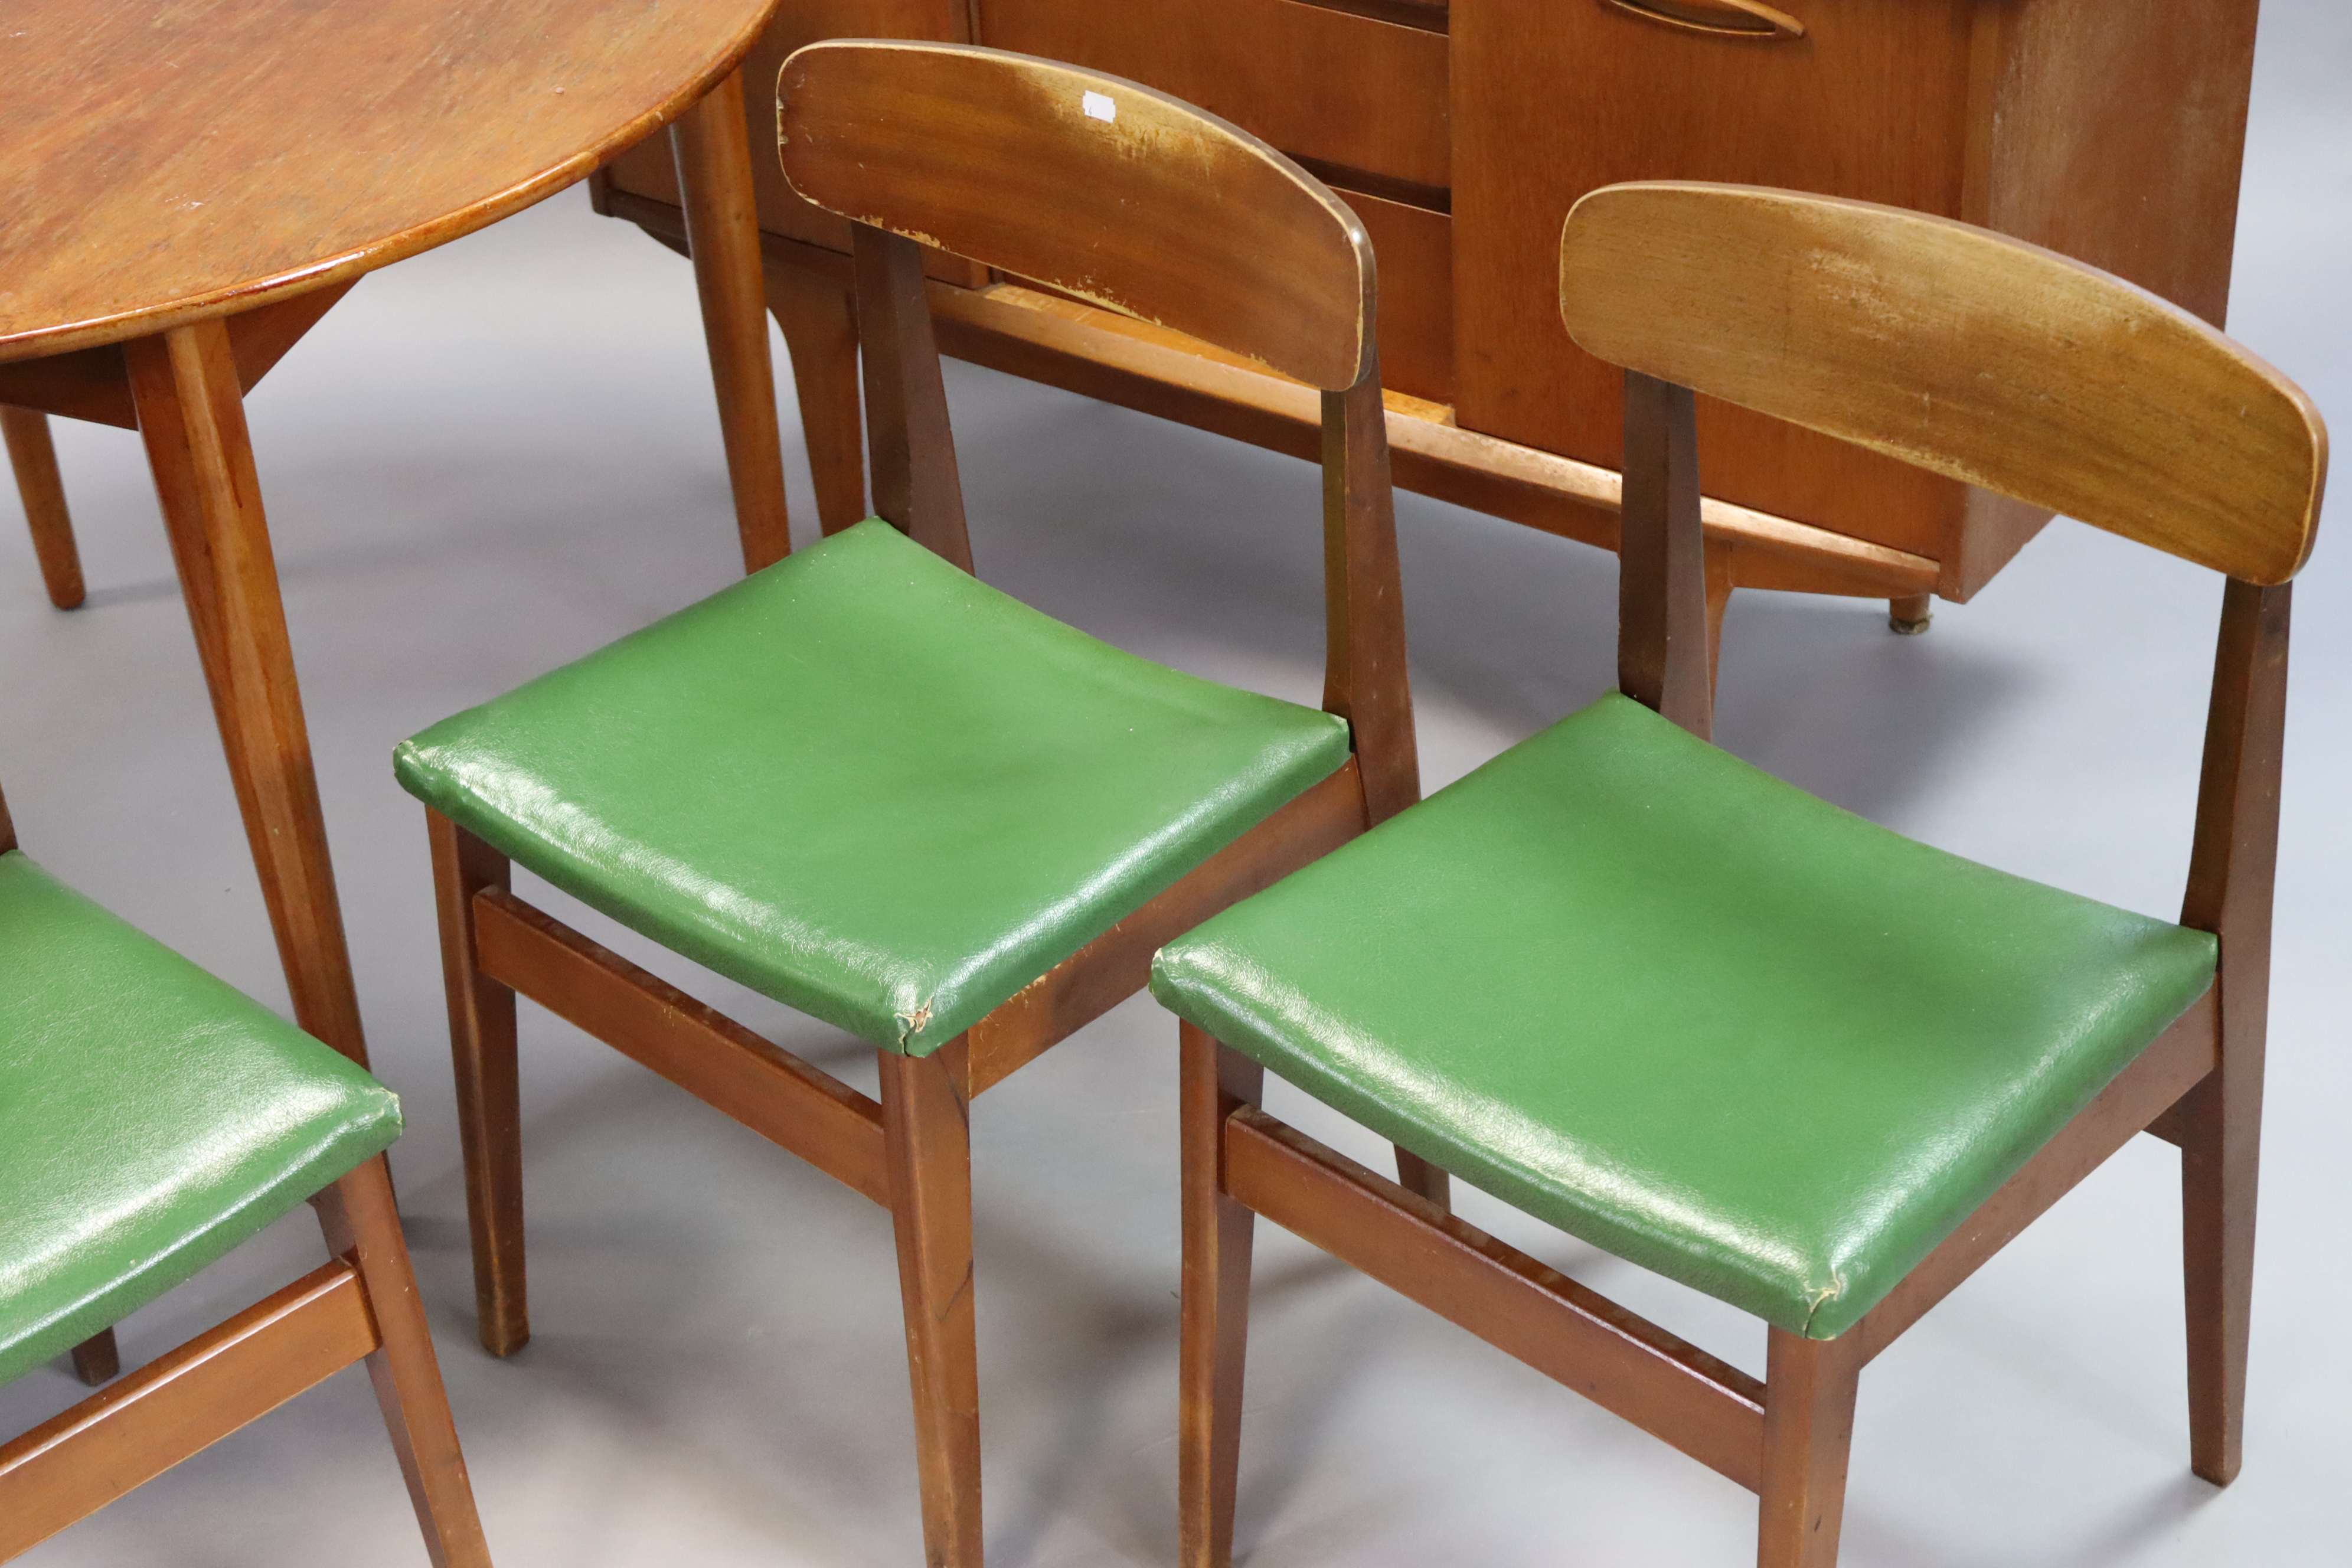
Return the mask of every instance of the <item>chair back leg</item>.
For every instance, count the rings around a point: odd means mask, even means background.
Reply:
[[[1759,1568],[1833,1568],[1837,1559],[1857,1383],[1865,1354],[1861,1336],[1850,1333],[1837,1340],[1816,1341],[1776,1328],[1769,1330],[1762,1479],[1759,1498]]]
[[[928,1568],[979,1568],[982,1561],[980,1451],[966,1043],[962,1037],[926,1058],[878,1051],[888,1188],[896,1238],[914,1410],[921,1504]]]
[[[109,1327],[72,1348],[71,1360],[76,1375],[86,1386],[100,1386],[119,1375],[121,1369],[119,1350],[113,1329]]]
[[[1395,1145],[1394,1154],[1399,1184],[1411,1192],[1428,1200],[1442,1210],[1451,1213],[1450,1175],[1444,1169],[1423,1159],[1402,1145]]]
[[[489,1568],[490,1561],[394,1203],[386,1162],[379,1155],[355,1169],[314,1200],[331,1252],[350,1258],[358,1270],[382,1342],[365,1362],[435,1568]]]
[[[1182,1262],[1180,1432],[1179,1436],[1181,1568],[1227,1568],[1232,1557],[1255,1213],[1226,1194],[1222,1173],[1225,1120],[1240,1105],[1256,1103],[1262,1091],[1264,1068],[1220,1044],[1191,1022],[1181,1022]]]
[[[845,285],[799,268],[776,262],[765,272],[768,305],[782,333],[790,359],[821,529],[829,537],[867,518],[865,437],[860,381],[860,352],[853,292]]]

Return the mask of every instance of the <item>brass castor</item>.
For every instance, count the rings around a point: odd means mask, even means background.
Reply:
[[[1932,622],[1932,595],[1923,594],[1890,599],[1889,604],[1889,629],[1897,635],[1915,636],[1926,633]]]

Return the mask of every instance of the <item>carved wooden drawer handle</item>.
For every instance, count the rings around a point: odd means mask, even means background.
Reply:
[[[1801,21],[1757,0],[1602,0],[1606,4],[1647,20],[1680,29],[1713,35],[1763,40],[1801,38],[1807,32]]]

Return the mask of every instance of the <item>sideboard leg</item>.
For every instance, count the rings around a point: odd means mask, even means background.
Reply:
[[[1716,540],[1707,540],[1703,549],[1710,696],[1718,689],[1723,625],[1735,584],[1733,563],[1735,545]]]
[[[1927,632],[1932,621],[1932,595],[1924,593],[1889,599],[1889,627],[1895,635],[1915,636]]]

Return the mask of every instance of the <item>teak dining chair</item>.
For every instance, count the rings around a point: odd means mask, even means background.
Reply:
[[[1401,809],[1417,795],[1373,312],[1372,253],[1359,220],[1328,191],[1264,144],[1186,105],[1124,80],[982,48],[845,40],[801,49],[781,76],[782,166],[803,196],[853,219],[878,514],[645,630],[415,737],[398,750],[400,781],[430,807],[484,1345],[504,1355],[527,1340],[513,996],[528,995],[889,1209],[896,1228],[929,1562],[982,1561],[967,1101],[1146,984],[1150,952],[1171,936]],[[1324,712],[1221,686],[1131,657],[1035,612],[974,579],[918,239],[1187,331],[1323,389],[1328,662]],[[879,1054],[879,1104],[622,960],[512,894],[509,858],[629,927],[746,985],[866,1038]]]
[[[1230,1561],[1252,1216],[1265,1215],[1759,1493],[1764,1568],[1829,1568],[1836,1557],[1856,1384],[1862,1366],[2132,1136],[2147,1130],[2182,1147],[2192,1468],[2220,1485],[2239,1469],[2291,578],[2310,551],[2325,470],[2325,429],[2294,385],[2186,312],[2075,262],[1969,226],[1904,211],[1759,188],[1648,183],[1592,192],[1565,225],[1560,310],[1578,343],[1627,370],[1618,690],[1510,751],[1402,816],[1173,942],[1156,958],[1153,991],[1183,1018],[1182,1561],[1191,1568]],[[1693,388],[2050,508],[2227,574],[2189,887],[2176,926],[1963,861],[1850,816],[1711,747]],[[1767,1370],[1761,1383],[1268,1117],[1257,1103],[1265,1068],[1540,1220],[1767,1320]]]
[[[0,800],[0,1384],[73,1348],[86,1374],[96,1345],[112,1374],[110,1324],[194,1275],[307,1198],[318,1208],[331,1262],[0,1448],[0,1562],[14,1557],[358,1360],[365,1359],[433,1563],[442,1568],[488,1568],[489,1562],[393,1202],[383,1152],[402,1129],[398,1102],[362,1068],[49,877],[17,847],[4,800]]]

